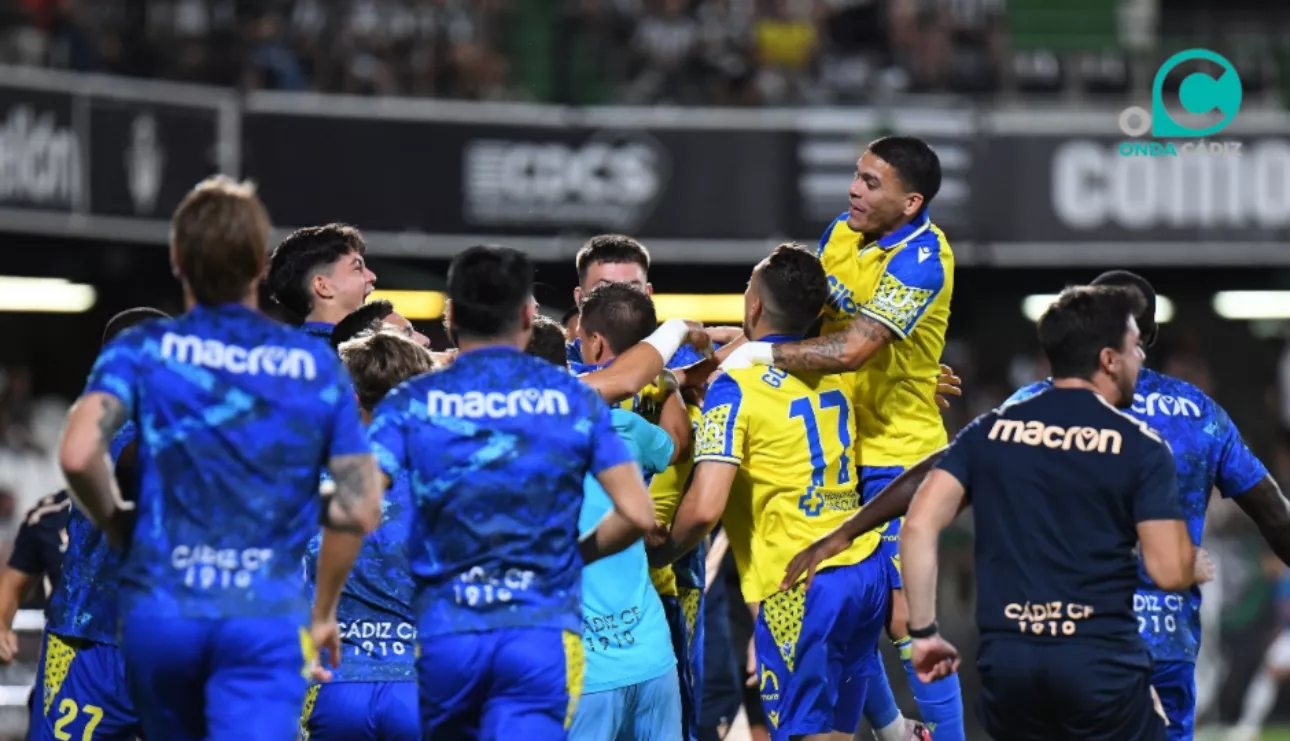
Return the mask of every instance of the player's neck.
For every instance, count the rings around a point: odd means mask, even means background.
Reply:
[[[1053,387],[1061,389],[1082,389],[1091,391],[1097,394],[1107,401],[1113,403],[1118,394],[1114,383],[1098,375],[1094,380],[1078,378],[1053,378]]]
[[[238,301],[229,303],[236,303],[249,309],[258,311],[258,289],[252,288]],[[199,303],[189,287],[185,284],[184,293],[185,307],[187,311],[193,310]]]
[[[344,311],[332,304],[316,304],[313,309],[305,318],[305,322],[323,323],[333,325],[337,324],[347,316],[349,312]]]
[[[779,336],[799,336],[801,332],[791,332],[769,325],[764,322],[757,322],[752,328],[748,336],[751,341],[759,341],[766,337]]]
[[[459,351],[463,353],[481,349],[498,348],[508,348],[523,351],[527,343],[522,340],[522,334],[502,336],[490,338],[476,338],[458,334],[456,345]]]

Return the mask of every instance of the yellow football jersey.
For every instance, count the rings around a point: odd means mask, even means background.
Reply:
[[[925,210],[920,218],[875,243],[848,227],[846,213],[832,223],[821,239],[817,253],[828,276],[830,292],[824,312],[823,334],[830,334],[847,326],[856,315],[863,315],[887,327],[897,337],[865,362],[852,381],[856,391],[853,399],[858,415],[857,455],[861,466],[910,466],[947,444],[947,436],[934,396],[948,325],[953,287],[954,257],[944,233],[930,222]]]
[[[673,520],[693,468],[693,458],[684,458],[662,472],[655,475],[650,484],[650,493],[654,503],[656,517],[661,524],[670,525]],[[662,596],[677,596],[677,583],[675,573],[671,566],[660,568],[651,568],[650,575],[658,593]],[[685,405],[690,421],[692,440],[697,440],[701,428],[702,416],[702,409],[693,405]]]
[[[788,562],[801,550],[842,523],[860,508],[856,467],[851,453],[857,422],[850,399],[849,375],[790,375],[772,367],[741,368],[716,378],[706,393],[702,431],[696,441],[695,464],[715,462],[739,465],[723,520],[739,570],[744,599],[758,602],[777,591]],[[858,537],[848,550],[822,563],[826,567],[858,563],[875,552],[881,537],[874,531]],[[771,337],[765,341],[797,339]]]

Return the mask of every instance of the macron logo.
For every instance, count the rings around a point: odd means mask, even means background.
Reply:
[[[920,264],[932,257],[932,250],[928,247],[924,246],[919,248],[918,257],[918,261]]]
[[[570,410],[567,398],[560,390],[525,388],[508,393],[471,391],[462,394],[431,391],[427,399],[427,415],[431,417],[488,418],[498,419],[522,414],[545,415],[568,415]]]
[[[262,375],[311,380],[316,377],[316,364],[312,354],[302,349],[267,345],[248,348],[190,335],[181,335],[168,332],[162,337],[161,348],[162,357],[181,363],[214,369],[220,369],[238,375]]]

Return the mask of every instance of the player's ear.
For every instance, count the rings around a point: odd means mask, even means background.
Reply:
[[[311,287],[315,295],[320,298],[329,299],[334,297],[334,292],[332,289],[329,278],[322,271],[315,274],[311,280]]]
[[[522,321],[521,325],[522,329],[526,331],[533,327],[535,314],[537,313],[537,304],[536,300],[531,300],[525,304],[522,315]]]
[[[645,288],[645,294],[652,297],[653,291],[652,283],[646,281]]]
[[[573,294],[575,301],[575,306],[579,306],[582,302],[583,295],[582,290],[580,286],[575,286]]]
[[[908,193],[905,197],[903,213],[906,217],[911,217],[918,213],[922,208],[925,201],[922,195],[917,193]]]

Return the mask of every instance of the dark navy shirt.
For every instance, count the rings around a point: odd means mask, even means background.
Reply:
[[[1173,457],[1166,442],[1141,422],[1116,409],[1091,390],[1051,388],[1024,401],[1008,404],[976,419],[961,431],[937,466],[952,475],[965,486],[974,517],[977,572],[977,621],[983,639],[1006,638],[1038,642],[1093,641],[1113,644],[1146,666],[1150,661],[1132,607],[1138,579],[1137,524],[1148,520],[1183,520]]]
[[[1212,489],[1217,488],[1224,498],[1243,494],[1268,475],[1268,471],[1246,445],[1240,433],[1224,409],[1193,385],[1146,368],[1137,379],[1133,407],[1126,412],[1149,425],[1168,443],[1175,457],[1180,500],[1191,538],[1199,547]],[[1182,593],[1165,592],[1152,583],[1144,569],[1139,570],[1140,583],[1135,603],[1140,631],[1156,660],[1195,662],[1201,637],[1200,615],[1201,595],[1198,586]],[[1051,381],[1043,381],[1019,389],[1009,401],[1022,400],[1051,387]]]
[[[347,372],[328,343],[278,323],[247,307],[233,305],[199,306],[177,318],[150,322],[127,330],[103,350],[88,380],[87,392],[102,392],[120,399],[139,428],[139,503],[132,543],[121,570],[122,614],[138,609],[154,617],[204,618],[289,616],[307,621],[309,604],[300,566],[308,543],[319,527],[319,477],[331,457],[370,453]]]
[[[61,579],[62,565],[67,542],[67,522],[74,508],[69,495],[65,490],[41,499],[25,516],[17,534],[8,564],[10,568],[41,580],[48,580],[50,594],[46,594],[44,588],[40,590],[40,607],[44,607],[45,600],[57,589]]]
[[[417,587],[418,637],[515,627],[549,627],[581,632],[581,561],[577,545],[584,477],[634,460],[613,429],[609,409],[596,393],[564,369],[511,348],[495,347],[462,352],[449,368],[409,380],[392,391],[377,408],[369,431],[382,467],[393,480],[408,475],[416,512],[410,542],[412,571]]]

